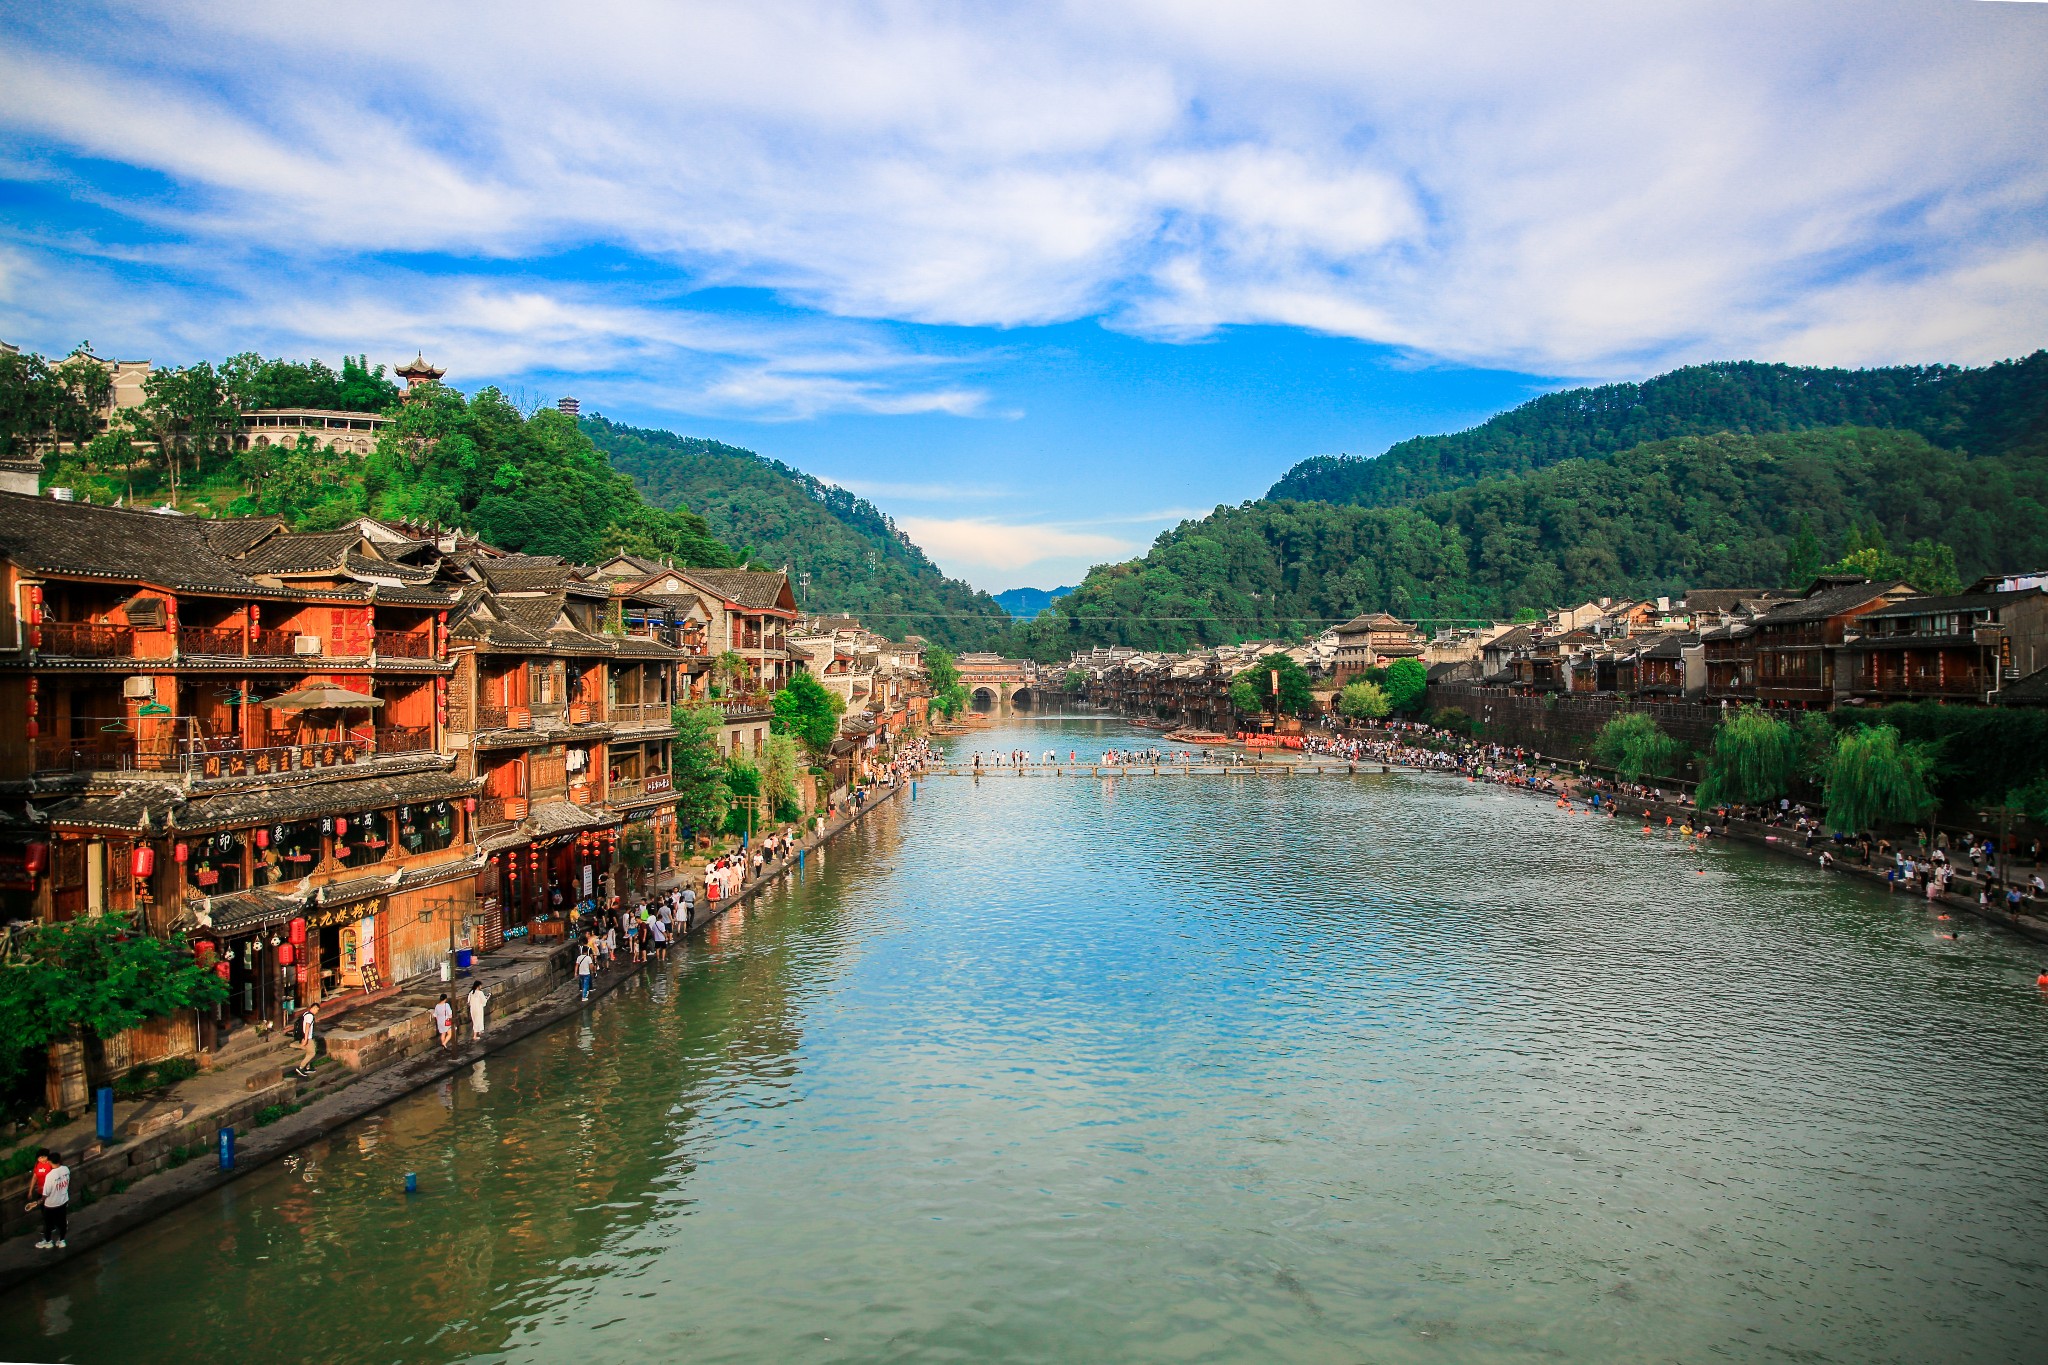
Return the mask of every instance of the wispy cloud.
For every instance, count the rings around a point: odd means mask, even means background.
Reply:
[[[574,7],[506,0],[483,23],[461,6],[413,6],[400,44],[350,5],[81,1],[12,11],[0,47],[0,114],[14,165],[134,233],[186,250],[183,261],[129,276],[135,311],[181,329],[195,290],[241,324],[312,344],[344,325],[447,338],[505,368],[650,378],[673,366],[676,401],[716,412],[993,415],[1005,411],[974,381],[914,374],[915,359],[843,344],[799,358],[806,336],[740,342],[675,301],[669,285],[766,287],[796,307],[847,319],[1010,326],[1088,317],[1170,340],[1237,323],[1275,323],[1393,344],[1423,356],[1551,374],[1617,374],[1724,355],[1978,361],[2034,347],[2048,329],[2040,256],[2048,242],[2048,22],[2038,6],[1664,4],[1194,5],[1156,0],[1032,6],[840,5],[789,0],[597,0]],[[642,284],[520,287],[489,279],[489,264],[585,250],[622,253]],[[47,275],[91,266],[16,237]]]
[[[1117,537],[1074,530],[1052,525],[1004,523],[989,519],[946,519],[902,516],[897,523],[937,561],[949,569],[979,580],[989,570],[1014,573],[1051,562],[1099,561],[1127,557],[1140,547]]]

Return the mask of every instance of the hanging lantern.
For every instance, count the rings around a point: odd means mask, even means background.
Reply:
[[[463,799],[463,809],[469,813],[474,813],[476,809],[476,798],[472,796]]]
[[[274,949],[279,947],[281,943],[279,936],[273,931],[269,939],[269,945]]]
[[[186,864],[189,859],[189,849],[187,844],[181,841],[175,845],[174,852],[175,861],[180,864]]]
[[[270,833],[268,829],[257,829],[256,834],[256,844],[259,849],[264,849],[270,847]]]
[[[348,834],[349,822],[344,818],[337,818],[334,822],[334,833],[337,838],[344,837]]]
[[[335,821],[331,818],[323,818],[321,825],[321,832],[325,835],[331,835],[335,833]]]
[[[48,866],[49,856],[49,846],[47,842],[38,841],[29,843],[26,847],[24,862],[27,873],[32,877],[40,875]]]
[[[231,977],[232,969],[229,961],[223,960],[215,964],[213,969],[215,974],[223,981],[227,980]]]
[[[132,873],[135,878],[142,879],[153,875],[155,858],[153,846],[146,844],[138,844],[133,852],[132,861]]]
[[[289,935],[292,944],[301,944],[306,940],[307,927],[306,920],[301,917],[290,920]]]
[[[288,966],[294,964],[296,953],[294,945],[288,943],[281,945],[278,949],[278,961],[281,966]]]

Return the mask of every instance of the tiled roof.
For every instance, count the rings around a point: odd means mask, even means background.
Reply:
[[[1809,596],[1774,607],[1758,620],[1761,625],[1774,625],[1826,619],[1864,605],[1906,585],[1898,583],[1884,584],[1865,581],[1825,588]]]
[[[263,539],[285,530],[287,522],[281,517],[266,517],[209,519],[202,522],[202,532],[209,544],[222,556],[231,559],[246,552]]]
[[[761,571],[734,569],[690,569],[686,576],[708,588],[722,597],[743,607],[755,609],[776,609],[788,582],[787,576],[779,571]]]
[[[238,569],[230,564],[208,543],[203,519],[62,501],[0,492],[0,554],[33,572],[163,584],[173,588],[263,591]]]
[[[347,556],[361,544],[361,536],[355,530],[322,533],[277,535],[265,540],[237,559],[237,566],[251,574],[281,574],[339,572]]]
[[[410,584],[424,584],[432,582],[438,575],[437,566],[412,566],[350,552],[343,559],[343,569],[352,575],[394,580]]]
[[[1965,593],[1940,597],[1922,596],[1908,598],[1864,614],[1866,618],[1888,618],[1909,617],[1923,614],[1961,611],[1998,610],[2028,596],[2039,596],[2042,590],[2032,589],[2023,592],[1991,592]]]
[[[48,808],[45,813],[51,824],[125,830],[148,828],[160,831],[193,832],[279,823],[473,795],[481,783],[439,772],[236,789],[190,797],[172,784],[128,783],[116,792],[81,795]]]

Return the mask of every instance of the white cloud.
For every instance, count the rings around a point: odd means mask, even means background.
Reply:
[[[0,117],[19,165],[56,166],[125,216],[194,250],[183,271],[226,288],[280,333],[382,311],[431,323],[406,272],[583,249],[615,251],[678,280],[772,286],[796,302],[846,316],[1009,326],[1098,315],[1170,338],[1243,322],[1279,323],[1387,342],[1430,357],[1569,375],[1638,372],[1709,356],[1980,361],[2033,348],[2048,334],[2039,270],[2048,232],[2048,19],[2037,6],[1685,4],[1297,4],[842,5],[778,0],[413,6],[400,41],[352,5],[151,2],[16,14],[0,44]],[[593,370],[644,352],[694,356],[700,319],[663,323],[664,305],[594,288],[583,297],[481,281],[448,335],[514,362],[537,353]],[[972,385],[916,382],[888,347],[865,376],[845,345],[807,369],[778,341],[772,360],[714,346],[679,387],[695,402],[761,411],[987,412]],[[368,260],[377,268],[306,312],[285,285]],[[172,186],[139,194],[81,157],[135,166]]]
[[[1055,525],[1004,523],[986,519],[952,519],[900,517],[897,524],[944,567],[978,582],[990,570],[1013,573],[1054,562],[1065,564],[1123,558],[1135,553],[1139,547],[1119,538],[1103,534],[1069,530]]]

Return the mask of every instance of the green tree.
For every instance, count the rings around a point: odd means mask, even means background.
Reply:
[[[725,832],[734,835],[749,834],[758,822],[760,797],[762,788],[760,768],[744,758],[734,754],[726,760],[724,782],[732,797],[732,805],[726,816]]]
[[[961,681],[953,656],[945,650],[932,645],[924,651],[923,665],[933,690],[929,708],[948,720],[966,709],[970,701],[970,693]]]
[[[1361,679],[1348,684],[1339,692],[1338,705],[1339,713],[1352,719],[1379,719],[1389,715],[1391,704],[1387,692],[1379,685],[1369,680]]]
[[[725,781],[726,770],[721,751],[724,712],[715,705],[678,705],[672,707],[672,722],[678,733],[671,747],[671,779],[676,798],[676,822],[686,830],[704,832],[717,831],[732,798]]]
[[[52,367],[43,357],[31,352],[0,352],[0,456],[16,456],[34,451],[49,440],[85,443],[98,431],[99,418],[110,402],[111,378],[105,367],[87,356],[81,346],[80,352]]]
[[[1088,675],[1085,670],[1076,668],[1068,670],[1063,679],[1063,690],[1069,693],[1079,693],[1084,691],[1088,682]]]
[[[1263,656],[1254,666],[1238,674],[1236,681],[1249,684],[1259,701],[1250,711],[1278,709],[1279,714],[1300,714],[1314,706],[1311,681],[1305,670],[1289,655],[1276,651]],[[1238,695],[1234,685],[1230,693],[1233,705],[1237,705]],[[1277,709],[1275,704],[1275,678],[1277,674]]]
[[[773,728],[776,732],[794,736],[814,758],[827,755],[838,732],[839,719],[845,708],[844,699],[827,689],[809,672],[798,672],[783,689],[775,695]]]
[[[791,735],[778,733],[770,736],[763,749],[761,771],[762,792],[769,811],[776,821],[789,822],[802,818],[801,795],[797,780],[805,765],[796,740]]]
[[[1852,527],[1841,558],[1820,570],[1824,573],[1858,574],[1879,582],[1904,580],[1922,592],[1934,595],[1951,595],[1962,591],[1955,553],[1949,545],[1924,538],[1913,541],[1902,554],[1888,549],[1880,533]]]
[[[235,435],[242,429],[239,403],[219,372],[209,363],[203,362],[180,369],[172,368],[152,372],[144,382],[144,401],[139,411],[168,474],[172,501],[176,501],[184,456],[191,455],[196,470],[203,470],[209,460],[227,452]]]
[[[1874,829],[1882,823],[1917,821],[1931,814],[1937,804],[1928,779],[1934,763],[1931,746],[1903,741],[1898,731],[1889,725],[1858,725],[1839,736],[1821,772],[1829,825],[1847,834]]]
[[[1427,668],[1420,660],[1410,658],[1396,660],[1386,666],[1382,685],[1392,709],[1405,713],[1413,712],[1423,706],[1427,689]]]
[[[226,998],[227,986],[208,968],[200,964],[182,934],[160,939],[138,931],[125,916],[109,914],[33,926],[15,933],[0,959],[0,1082],[13,1082],[20,1074],[25,1054],[38,1049],[103,1039],[181,1009],[206,1007]]]
[[[1766,803],[1784,797],[1806,768],[1806,759],[1792,726],[1759,706],[1744,706],[1718,723],[1703,761],[1703,775],[1695,796],[1701,806]]]
[[[1256,715],[1267,709],[1267,704],[1248,677],[1240,674],[1229,686],[1227,696],[1233,708],[1243,715]]]
[[[1825,555],[1819,540],[1812,530],[1807,517],[1802,513],[1795,518],[1795,530],[1786,552],[1786,565],[1781,580],[1783,587],[1802,592],[1814,579],[1820,571]]]
[[[1677,772],[1684,759],[1684,746],[1680,741],[1662,731],[1652,716],[1640,711],[1613,716],[1595,737],[1591,749],[1596,761],[1615,770],[1627,782],[1639,782],[1648,777],[1669,777]]]
[[[714,658],[712,668],[713,678],[726,693],[735,692],[743,688],[750,675],[750,671],[745,657],[736,650],[727,649],[721,652]]]

